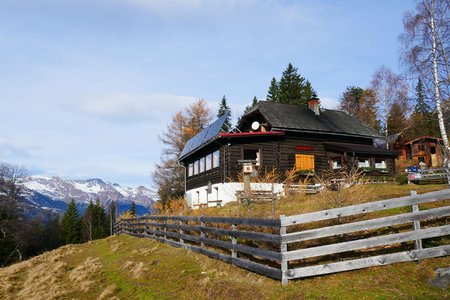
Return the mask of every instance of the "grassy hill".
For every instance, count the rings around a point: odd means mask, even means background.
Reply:
[[[403,263],[307,279],[290,281],[284,288],[279,281],[270,279],[184,249],[179,249],[147,239],[141,239],[121,235],[78,245],[68,245],[25,261],[0,270],[0,299],[446,299],[450,298],[450,291],[432,287],[427,283],[434,277],[433,269],[450,266],[450,257],[426,260],[421,262]],[[264,215],[268,213],[270,205],[240,207],[236,205],[229,205],[220,210],[212,209],[193,212],[202,214],[249,215]],[[300,200],[286,199],[277,204],[276,214],[293,214],[314,209],[316,204],[307,204],[314,199],[327,205],[327,201],[314,198],[301,198]],[[378,199],[407,194],[411,187],[390,187],[373,186],[370,194],[376,194]],[[445,188],[442,184],[416,187],[419,192]]]

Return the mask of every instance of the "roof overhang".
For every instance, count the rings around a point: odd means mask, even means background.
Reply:
[[[220,133],[220,137],[229,138],[247,137],[266,136],[276,136],[285,135],[285,132],[283,131],[269,131],[265,132],[246,132],[226,133]]]
[[[364,135],[352,134],[340,132],[325,131],[313,130],[304,130],[288,128],[278,127],[273,127],[272,130],[279,131],[287,132],[300,133],[316,134],[327,135],[342,136],[351,137],[362,138],[373,139],[382,137],[383,136],[375,135]]]
[[[367,145],[348,143],[328,142],[324,142],[325,149],[332,151],[352,153],[359,154],[378,156],[386,156],[395,157],[399,155],[400,151],[381,148],[375,147],[371,145]]]
[[[436,140],[437,142],[441,142],[442,140],[442,138],[435,137],[431,136],[422,136],[417,138],[416,138],[412,140],[406,142],[405,144],[412,144],[423,139],[424,140],[428,139],[431,140]]]

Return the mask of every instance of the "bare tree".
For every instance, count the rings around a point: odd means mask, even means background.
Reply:
[[[22,258],[22,251],[23,245],[26,241],[21,233],[22,227],[18,219],[18,198],[22,190],[22,186],[20,183],[20,179],[26,177],[26,170],[22,167],[4,163],[0,163],[0,266],[2,266],[16,260]]]
[[[409,67],[409,72],[417,77],[421,78],[428,92],[434,94],[434,100],[437,114],[438,122],[446,153],[444,163],[449,166],[449,143],[444,121],[443,110],[443,99],[449,99],[449,91],[450,75],[448,59],[448,55],[450,48],[450,0],[422,0],[417,3],[415,11],[408,11],[405,15],[403,22],[405,31],[400,37],[404,50],[402,58],[403,62]]]
[[[378,112],[384,134],[386,138],[386,148],[389,148],[388,135],[392,134],[389,130],[390,124],[388,124],[389,120],[389,115],[393,104],[395,103],[401,107],[406,111],[408,108],[407,98],[408,92],[408,88],[406,84],[399,76],[392,72],[389,68],[382,66],[373,74],[373,78],[371,84],[371,89],[375,94],[378,104]]]

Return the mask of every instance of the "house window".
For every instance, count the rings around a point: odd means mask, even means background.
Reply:
[[[214,152],[213,151],[212,157],[213,155],[212,159],[213,164],[213,168],[219,167],[220,161],[220,151],[218,150]]]
[[[258,149],[244,149],[243,152],[243,159],[246,160],[251,160],[256,161],[256,166],[260,166],[260,150]]]
[[[368,158],[359,158],[358,161],[358,168],[369,168],[370,166],[370,162]]]
[[[199,172],[199,161],[195,161],[194,164],[194,173],[192,174],[197,175]]]
[[[205,172],[205,159],[203,156],[199,161],[199,173]]]
[[[431,146],[430,149],[430,154],[436,154],[436,147],[435,146]]]
[[[296,170],[305,171],[310,171],[314,172],[315,167],[314,162],[314,155],[308,155],[300,154],[296,154],[295,157],[295,166]]]
[[[194,164],[192,163],[191,162],[188,166],[188,176],[192,176],[194,172],[193,169],[194,171]]]
[[[386,160],[384,159],[375,159],[375,168],[378,169],[386,169],[387,167]]]
[[[334,158],[336,159],[332,159],[332,169],[334,170],[343,168],[342,167],[342,162],[341,158]]]
[[[205,158],[205,170],[207,171],[211,169],[212,169],[212,154],[208,154]]]
[[[418,159],[419,163],[423,162],[421,163],[425,162],[425,158],[423,157],[418,157]]]
[[[420,151],[424,151],[425,149],[424,150],[424,145],[422,144],[418,144],[417,146],[417,150]]]

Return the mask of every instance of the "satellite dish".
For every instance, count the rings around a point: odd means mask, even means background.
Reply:
[[[251,126],[252,129],[254,130],[258,130],[260,125],[259,122],[255,121],[254,121]]]

